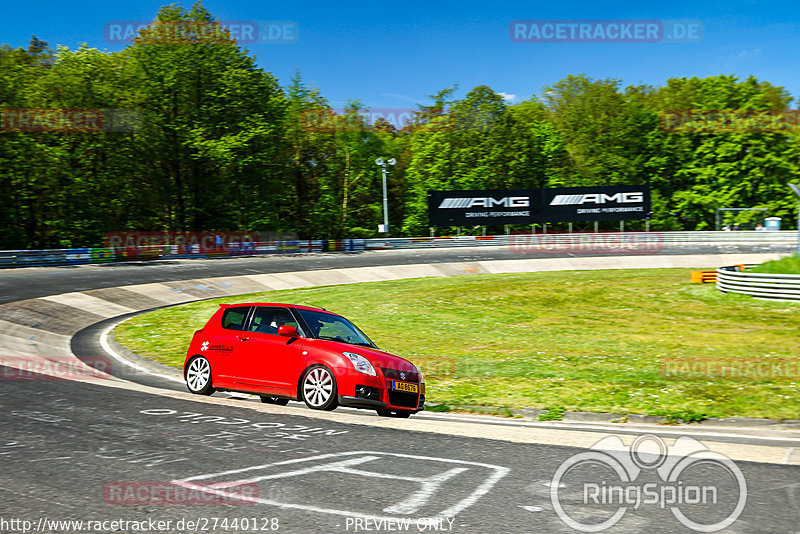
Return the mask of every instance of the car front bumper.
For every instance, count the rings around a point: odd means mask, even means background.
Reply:
[[[338,401],[340,405],[348,407],[372,409],[385,409],[388,405],[384,402],[376,400],[359,397],[357,397],[338,395]]]

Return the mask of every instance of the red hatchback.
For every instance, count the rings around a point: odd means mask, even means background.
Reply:
[[[202,329],[195,332],[184,364],[184,375],[189,391],[196,394],[210,395],[215,391],[234,391],[260,395],[263,402],[285,405],[290,400],[303,400],[311,409],[334,410],[338,405],[377,410],[379,415],[405,417],[424,409],[425,385],[420,371],[407,360],[380,350],[371,340],[346,318],[322,309],[286,304],[264,303],[222,305]]]

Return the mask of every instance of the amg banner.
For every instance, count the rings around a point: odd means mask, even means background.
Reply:
[[[634,220],[646,218],[650,210],[650,186],[635,185],[631,186],[610,186],[509,190],[494,190],[428,191],[429,225],[435,227],[546,223],[606,220]]]
[[[479,190],[441,191],[429,190],[428,195],[428,203],[429,225],[438,227],[457,226],[470,226],[504,224],[530,224],[534,211],[539,202],[540,190]]]
[[[645,185],[638,186],[609,186],[558,188],[542,189],[542,208],[539,214],[539,222],[562,222],[616,220],[634,220],[646,218],[650,210],[650,187]]]

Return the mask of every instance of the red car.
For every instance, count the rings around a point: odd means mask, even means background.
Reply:
[[[262,402],[284,405],[290,400],[303,400],[310,409],[334,410],[338,405],[376,410],[382,416],[406,417],[424,409],[425,385],[420,371],[407,360],[380,350],[368,337],[344,317],[321,309],[287,304],[265,303],[244,303],[232,305],[222,305],[203,328],[194,333],[184,365],[184,375],[189,391],[196,394],[210,395],[215,391],[234,391],[260,395]]]

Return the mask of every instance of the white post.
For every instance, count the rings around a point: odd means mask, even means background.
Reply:
[[[388,212],[387,180],[386,176],[387,172],[385,167],[383,165],[382,170],[383,201],[384,228],[386,233],[386,237],[389,237]]]
[[[789,185],[798,198],[798,220],[797,222],[798,226],[797,249],[796,253],[800,257],[800,187],[794,184],[790,183]]]
[[[387,178],[387,172],[386,165],[396,165],[396,158],[391,158],[385,161],[382,157],[375,160],[376,165],[381,166],[382,177],[383,199],[383,216],[384,222],[383,229],[387,237],[389,237],[388,212]]]

